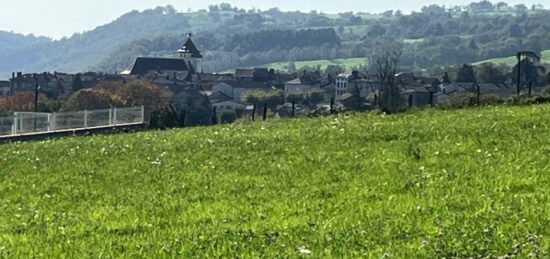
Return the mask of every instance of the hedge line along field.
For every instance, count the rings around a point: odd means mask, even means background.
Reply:
[[[390,116],[373,113],[353,114],[316,118],[261,122],[167,131],[71,138],[0,146],[0,258],[44,258],[142,258],[236,257],[255,258],[291,257],[432,258],[518,256],[550,257],[550,105],[517,107],[502,106],[456,110],[425,110]]]

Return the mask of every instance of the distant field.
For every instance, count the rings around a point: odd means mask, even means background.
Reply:
[[[548,258],[550,245],[550,105],[516,107],[502,106],[456,110],[429,109],[391,116],[372,113],[359,113],[318,118],[309,118],[101,136],[78,137],[38,142],[0,145],[0,258],[300,258],[309,255],[316,258]]]
[[[509,66],[513,66],[517,64],[517,58],[514,56],[509,56],[511,57],[498,58],[487,60],[485,60],[474,63],[474,65],[477,65],[485,63],[490,63],[505,64]],[[550,50],[546,50],[541,53],[541,62],[544,63],[550,63]]]
[[[300,61],[296,61],[295,64],[296,68],[299,70],[307,66],[311,67],[315,67],[319,66],[323,69],[330,65],[344,66],[349,69],[363,65],[366,63],[366,58],[351,58],[347,59],[323,60]],[[273,63],[261,65],[256,67],[267,67],[272,68],[278,70],[287,70],[288,68],[289,62],[276,62],[278,63]]]

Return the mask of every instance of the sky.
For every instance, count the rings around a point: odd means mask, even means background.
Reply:
[[[65,36],[69,37],[73,34],[91,30],[98,26],[109,23],[123,14],[133,10],[142,10],[170,4],[180,11],[206,9],[209,5],[224,2],[246,9],[255,8],[265,10],[273,7],[277,7],[284,11],[292,11],[296,10],[307,11],[315,10],[327,13],[335,13],[348,11],[361,12],[380,12],[392,9],[407,12],[418,10],[423,6],[435,3],[442,5],[457,5],[466,4],[475,0],[340,0],[336,1],[324,0],[221,0],[189,0],[185,1],[179,0],[0,0],[0,31],[11,31],[26,34],[31,34],[59,39]],[[521,3],[529,5],[543,3],[546,7],[550,6],[550,0],[508,0],[511,5]]]

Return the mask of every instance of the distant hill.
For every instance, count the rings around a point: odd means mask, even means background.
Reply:
[[[192,13],[178,13],[171,6],[159,7],[141,12],[133,11],[122,16],[116,20],[93,30],[56,41],[43,37],[25,36],[7,32],[0,32],[0,78],[5,77],[15,71],[32,72],[52,71],[77,72],[92,70],[112,73],[124,70],[138,56],[173,56],[188,31],[195,33],[195,41],[205,56],[204,64],[207,71],[223,71],[237,67],[255,66],[277,62],[287,63],[293,60],[330,60],[356,58],[364,59],[387,41],[399,41],[404,43],[403,65],[411,69],[428,68],[443,65],[466,63],[512,55],[518,50],[523,49],[538,51],[550,49],[550,11],[538,7],[533,9],[496,5],[471,5],[449,9],[438,6],[424,7],[421,12],[406,15],[391,11],[382,14],[348,13],[333,14],[290,12],[282,12],[275,8],[264,11],[248,11],[225,4]]]

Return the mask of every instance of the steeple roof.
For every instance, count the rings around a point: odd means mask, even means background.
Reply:
[[[192,34],[188,34],[187,37],[187,39],[183,46],[178,50],[178,53],[185,53],[183,54],[189,53],[193,55],[190,57],[197,58],[202,58],[202,56],[200,52],[197,48],[193,42],[191,38],[192,36]]]

